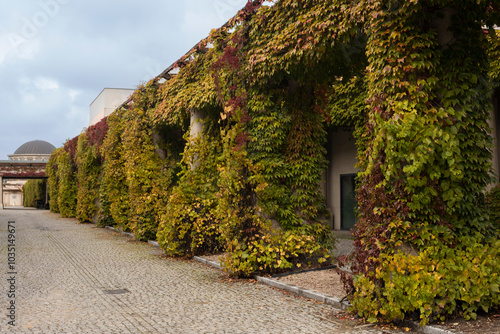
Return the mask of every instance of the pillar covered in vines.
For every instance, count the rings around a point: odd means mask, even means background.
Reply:
[[[469,273],[467,268],[474,260],[481,269],[489,266],[488,246],[479,247],[493,242],[495,231],[488,221],[484,203],[484,190],[490,179],[491,158],[488,119],[490,110],[487,62],[483,46],[484,36],[481,24],[487,5],[469,1],[379,1],[372,3],[367,20],[368,91],[369,117],[364,140],[367,148],[359,157],[363,170],[358,191],[360,218],[356,232],[356,260],[353,269],[358,275],[354,302],[358,312],[374,320],[378,317],[393,319],[417,313],[424,324],[431,315],[441,315],[458,310],[468,316],[475,317],[475,310],[499,298],[484,291],[471,296],[455,290],[479,283],[479,278]],[[494,285],[498,278],[494,277],[490,283]]]

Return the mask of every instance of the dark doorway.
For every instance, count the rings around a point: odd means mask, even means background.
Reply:
[[[355,193],[356,185],[356,174],[347,174],[343,175],[340,175],[341,191],[341,229],[348,230],[353,228],[356,221],[356,211],[357,203],[355,198],[356,192]]]

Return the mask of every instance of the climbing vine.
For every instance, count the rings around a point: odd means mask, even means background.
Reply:
[[[499,305],[498,225],[493,223],[494,191],[486,204],[484,190],[493,179],[490,174],[492,141],[488,123],[491,97],[498,82],[498,32],[491,28],[498,20],[497,1],[414,0],[410,1],[287,0],[273,1],[273,6],[263,6],[264,1],[251,1],[224,26],[215,30],[172,66],[178,73],[167,73],[138,88],[132,97],[105,120],[109,130],[90,129],[54,152],[49,163],[49,187],[52,207],[68,217],[78,213],[85,222],[98,210],[100,225],[114,224],[144,240],[156,237],[164,250],[174,257],[226,251],[222,263],[229,272],[242,276],[295,269],[312,262],[328,263],[333,240],[326,222],[329,217],[320,185],[328,163],[328,132],[339,129],[352,131],[357,142],[359,172],[357,195],[359,219],[354,231],[356,252],[348,261],[352,272],[342,274],[355,312],[371,321],[419,318],[422,324],[454,314],[473,319],[479,311]],[[89,177],[94,181],[84,185],[83,180]],[[99,209],[93,206],[99,197]]]
[[[109,129],[103,143],[102,150],[104,158],[103,167],[103,177],[99,197],[102,204],[99,215],[100,223],[106,222],[111,225],[115,225],[125,231],[129,231],[128,222],[129,205],[128,204],[128,190],[124,168],[123,146],[121,136],[124,130],[125,124],[122,120],[126,110],[122,108],[117,108],[111,115],[107,117],[107,121]]]
[[[493,30],[488,31],[487,40],[488,38],[488,44],[487,53],[488,55],[490,68],[489,73],[490,76],[493,81],[495,88],[500,87],[500,31],[491,29]]]
[[[486,217],[483,192],[490,180],[490,140],[487,121],[489,109],[490,89],[486,72],[487,66],[480,26],[474,24],[485,8],[468,2],[448,8],[436,8],[423,1],[400,3],[377,3],[373,9],[378,15],[371,16],[367,31],[369,117],[367,124],[366,149],[360,156],[362,171],[358,197],[360,220],[356,228],[356,257],[353,265],[355,290],[353,303],[359,314],[374,322],[377,318],[400,319],[411,313],[419,314],[422,325],[432,319],[461,311],[465,317],[475,317],[478,307],[487,310],[498,303],[498,266],[492,266],[491,259],[498,251],[498,244],[492,242],[495,231]],[[494,272],[480,289],[463,293],[457,286],[477,285],[490,269]],[[467,271],[471,260],[477,265],[478,276]]]
[[[46,189],[47,181],[45,180],[36,179],[34,180],[29,180],[24,184],[23,189],[23,207],[29,207],[38,208],[38,202],[42,201],[42,204],[45,204],[46,193]]]
[[[175,168],[178,158],[171,156],[176,153],[171,151],[169,145],[162,145],[159,140],[155,141],[153,137],[156,130],[149,119],[148,110],[157,107],[157,91],[158,87],[156,83],[151,82],[134,93],[132,106],[124,115],[126,126],[123,130],[122,136],[124,165],[128,194],[130,228],[138,238],[142,240],[155,239],[159,221],[159,212],[167,203],[170,189],[176,177]],[[171,135],[182,135],[173,131]]]
[[[203,125],[203,136],[188,137],[186,149],[184,150],[179,181],[172,191],[168,206],[161,218],[157,236],[159,243],[168,254],[176,256],[187,256],[217,253],[224,250],[224,245],[221,239],[220,227],[214,213],[217,202],[216,194],[218,190],[217,182],[219,178],[217,170],[218,157],[221,151],[220,133],[216,124],[212,123],[208,115],[201,121]]]
[[[73,139],[66,141],[62,150],[57,155],[57,159],[55,163],[57,165],[58,183],[58,191],[57,198],[58,202],[57,206],[60,212],[63,217],[76,217],[77,195],[78,188],[77,177],[76,154],[78,137],[73,138]]]
[[[78,168],[77,175],[78,184],[77,201],[77,219],[81,222],[96,222],[99,209],[99,201],[102,155],[101,157],[100,147],[106,134],[108,127],[105,118],[98,123],[88,128],[78,137],[77,156],[77,164]]]
[[[51,211],[54,212],[59,213],[59,199],[58,201],[60,183],[58,169],[58,165],[59,157],[62,153],[63,148],[56,148],[52,153],[47,164],[46,169],[46,173],[48,178],[47,183],[49,198],[49,206]]]

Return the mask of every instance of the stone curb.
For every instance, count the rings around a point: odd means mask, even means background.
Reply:
[[[319,301],[333,306],[338,309],[345,310],[351,305],[347,302],[343,302],[339,299],[335,297],[331,296],[315,291],[306,289],[293,285],[285,283],[276,279],[259,276],[253,276],[258,282],[302,296],[311,299]],[[198,256],[194,256],[193,259],[204,264],[217,268],[222,270],[221,266],[217,262],[206,259]]]
[[[344,302],[337,298],[332,296],[326,295],[322,293],[315,291],[306,289],[293,285],[274,279],[260,276],[256,276],[255,279],[259,282],[277,288],[311,299],[331,305],[338,309],[345,310],[351,305],[346,302]]]
[[[440,328],[430,325],[425,325],[424,327],[420,327],[420,326],[417,322],[411,321],[403,321],[404,326],[412,328],[412,329],[424,334],[462,334],[462,332],[452,332],[445,329]]]
[[[127,236],[135,239],[135,237],[133,233],[125,232],[120,229],[117,229],[111,226],[105,226],[105,228],[119,233],[123,234]]]
[[[322,302],[326,304],[331,305],[335,308],[345,311],[351,304],[332,296],[326,295],[317,291],[309,290],[274,279],[260,276],[253,277],[259,282],[297,295]],[[416,331],[423,334],[461,334],[458,332],[453,332],[443,329],[428,325],[421,327],[418,323],[411,321],[405,321],[404,325],[411,328]],[[218,269],[222,269],[220,265],[217,262],[206,259],[202,257],[195,256],[193,259],[207,265],[214,267]]]
[[[118,232],[122,234],[126,235],[135,239],[135,236],[132,234],[134,233],[123,232],[122,230],[118,230],[115,228],[111,226],[105,226],[105,228],[113,231]],[[148,243],[153,246],[156,247],[161,248],[158,242],[153,240],[148,240]]]
[[[206,265],[208,265],[216,268],[222,270],[222,268],[219,263],[218,263],[214,261],[209,260],[202,257],[196,256],[194,256],[193,259]]]
[[[105,226],[105,229],[108,229],[125,235],[135,239],[135,236],[132,234],[134,233],[123,232],[121,229],[119,230],[111,226]],[[158,242],[154,240],[148,240],[148,244],[149,244],[155,247],[161,248]]]
[[[148,243],[153,246],[160,248],[160,246],[158,242],[153,240],[148,240]]]
[[[331,296],[312,290],[305,289],[297,286],[285,283],[276,279],[259,276],[253,277],[260,283],[286,291],[301,296],[327,304],[344,311],[350,306],[350,303],[341,300],[335,297]],[[440,328],[428,325],[421,327],[418,323],[411,321],[404,321],[404,325],[423,334],[461,334],[458,332],[453,332]],[[222,270],[222,268],[219,263],[199,256],[194,256],[193,259],[203,264]],[[134,234],[115,229],[116,228],[110,226],[105,226],[105,228],[128,236],[134,238]],[[160,247],[157,241],[149,240],[148,243],[153,246]]]

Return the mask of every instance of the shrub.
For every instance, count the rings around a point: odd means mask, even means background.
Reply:
[[[282,272],[287,270],[300,268],[304,265],[321,265],[327,263],[331,263],[331,259],[328,249],[322,244],[317,236],[306,232],[306,228],[293,231],[270,231],[260,234],[255,234],[251,240],[243,240],[233,239],[228,247],[229,253],[222,258],[222,264],[233,274],[238,276],[247,277],[256,273],[265,274],[272,274]],[[327,229],[322,225],[315,226],[319,231],[323,232]]]

